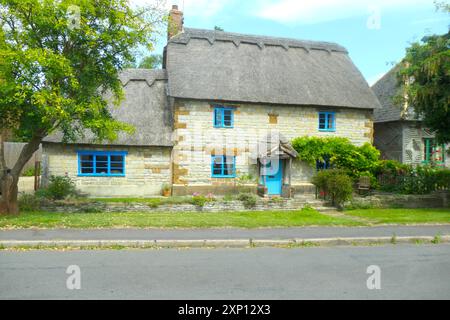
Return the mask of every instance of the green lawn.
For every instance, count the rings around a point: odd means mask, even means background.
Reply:
[[[143,228],[221,228],[225,227],[248,228],[282,227],[321,226],[355,226],[385,224],[413,224],[450,223],[450,209],[362,209],[345,211],[342,216],[333,216],[319,213],[311,208],[298,211],[233,212],[213,213],[138,213],[69,213],[25,212],[18,216],[0,216],[0,228]]]
[[[274,227],[315,226],[352,226],[361,225],[361,223],[345,217],[333,217],[321,214],[311,208],[298,211],[281,211],[247,212],[201,213],[73,213],[69,214],[41,212],[23,213],[18,216],[0,216],[0,228],[118,228],[202,228],[225,227],[251,228]]]
[[[345,211],[346,215],[364,219],[376,224],[415,224],[438,223],[450,223],[450,209],[445,209],[362,209]]]

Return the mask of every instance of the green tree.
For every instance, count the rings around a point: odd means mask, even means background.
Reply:
[[[159,69],[162,67],[163,57],[162,55],[158,54],[154,54],[144,58],[139,65],[139,68],[144,69]]]
[[[446,143],[450,142],[450,32],[443,35],[435,35],[424,37],[421,42],[413,43],[406,51],[406,56],[400,66],[398,74],[398,84],[402,88],[400,93],[396,98],[397,102],[402,103],[413,107],[417,118],[422,120],[424,125],[430,129],[436,131],[436,138],[439,143]],[[449,13],[450,12],[449,6],[436,2],[437,7]]]
[[[3,154],[3,139],[0,139],[0,169],[2,198],[0,202],[0,213],[18,213],[17,200],[17,186],[20,173],[26,163],[37,149],[45,137],[57,131],[62,133],[65,141],[73,141],[87,130],[93,133],[100,140],[115,140],[120,131],[132,132],[133,128],[112,118],[105,96],[105,92],[111,92],[113,98],[111,102],[118,105],[123,95],[118,75],[125,62],[133,60],[133,49],[139,46],[151,47],[152,38],[155,28],[155,8],[142,8],[132,9],[126,0],[0,0],[0,133],[13,132],[14,136],[27,142],[17,161],[12,168],[7,168]]]
[[[132,61],[125,63],[124,68],[129,68],[150,69],[160,69],[162,68],[163,60],[163,55],[159,54],[153,54],[148,56],[144,57],[140,63],[135,62],[137,61]]]

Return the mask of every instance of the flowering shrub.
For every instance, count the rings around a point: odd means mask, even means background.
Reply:
[[[327,170],[320,171],[313,177],[312,182],[318,188],[321,195],[325,198],[329,198],[334,206],[342,206],[344,202],[350,200],[352,196],[353,190],[353,185],[352,180],[343,170],[335,169]]]

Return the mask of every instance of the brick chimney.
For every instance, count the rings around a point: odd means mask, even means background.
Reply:
[[[183,16],[183,12],[178,9],[178,5],[173,5],[172,8],[169,13],[168,32],[168,40],[182,32],[183,32],[183,24],[184,20]]]

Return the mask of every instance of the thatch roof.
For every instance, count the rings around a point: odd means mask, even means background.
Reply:
[[[415,115],[412,107],[410,107],[405,110],[404,106],[394,104],[393,98],[401,91],[397,81],[397,73],[400,67],[395,66],[371,87],[380,102],[382,107],[374,111],[374,122],[386,122],[404,120],[415,120]]]
[[[336,44],[325,42],[317,42],[230,33],[186,28],[184,32],[172,38],[167,45],[167,67],[169,79],[169,93],[172,97],[194,99],[287,105],[310,105],[372,109],[380,107],[379,103],[363,77],[349,57],[346,49]]]
[[[111,107],[111,113],[116,119],[134,126],[136,130],[132,136],[121,132],[118,140],[107,144],[116,145],[151,146],[172,146],[172,113],[167,98],[167,73],[163,70],[127,69],[122,72],[119,77],[124,87],[124,100],[119,107]],[[93,139],[93,135],[89,132],[85,132],[86,138],[75,142],[82,144],[99,144]],[[62,134],[55,134],[44,140],[47,142],[61,142],[62,138]]]

